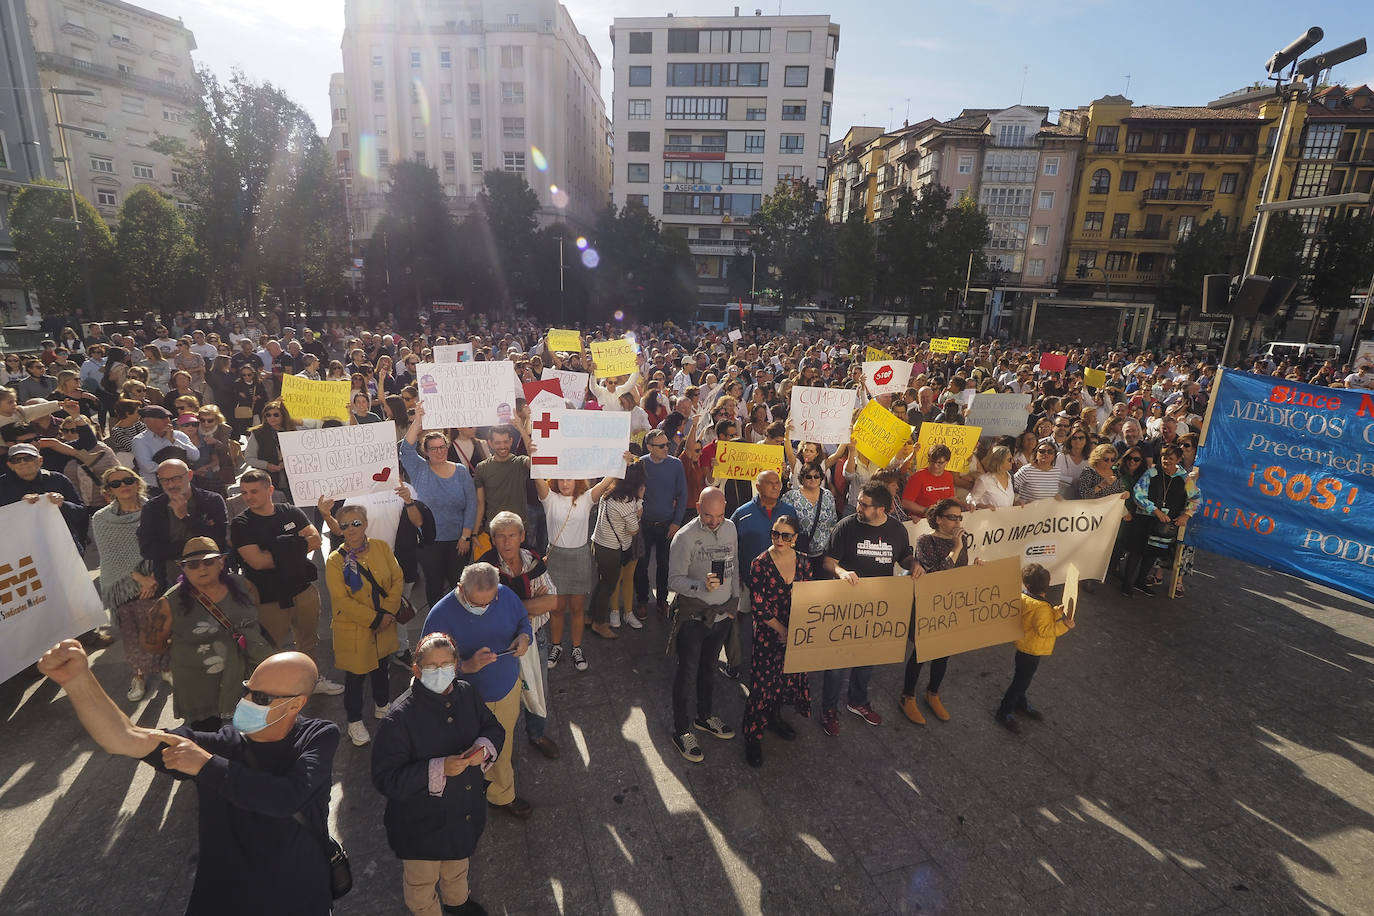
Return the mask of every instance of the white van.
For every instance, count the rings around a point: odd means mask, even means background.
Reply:
[[[1312,356],[1322,360],[1328,359],[1340,362],[1341,358],[1341,350],[1339,346],[1332,344],[1285,342],[1270,342],[1262,351],[1262,355],[1271,359],[1278,360],[1285,358],[1296,359]]]

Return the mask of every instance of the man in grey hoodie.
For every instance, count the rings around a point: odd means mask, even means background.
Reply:
[[[718,487],[706,487],[698,498],[698,516],[678,530],[671,543],[668,584],[677,595],[677,609],[674,623],[678,663],[672,691],[674,721],[672,741],[683,757],[692,762],[702,762],[704,756],[690,728],[694,727],[722,739],[734,738],[734,731],[711,712],[716,660],[727,636],[738,605],[738,549],[736,527],[726,516],[726,497]],[[697,694],[697,717],[688,724],[688,690],[694,680]]]

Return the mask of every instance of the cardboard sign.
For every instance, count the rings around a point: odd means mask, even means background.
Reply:
[[[625,468],[623,456],[629,444],[630,432],[630,413],[622,411],[586,411],[562,409],[532,410],[532,426],[534,453],[531,458],[531,477],[543,479],[561,478],[592,479],[609,476],[623,479]]]
[[[870,394],[876,397],[883,394],[897,394],[905,391],[911,374],[912,364],[905,361],[892,360],[888,361],[865,361],[863,365],[866,386]]]
[[[909,440],[913,429],[875,401],[869,401],[855,420],[851,433],[852,442],[860,454],[879,467],[885,467]]]
[[[794,386],[791,391],[788,417],[793,422],[792,431],[800,440],[824,444],[842,444],[850,441],[850,428],[854,410],[856,393],[851,389],[838,389],[802,386]]]
[[[1067,355],[1051,353],[1046,353],[1042,355],[1039,365],[1039,368],[1046,371],[1057,372],[1061,372],[1067,367]]]
[[[1020,639],[1023,635],[1020,560],[1014,556],[1000,560],[923,575],[914,580],[915,620],[915,649],[918,661],[924,662]]]
[[[554,369],[545,369],[543,373],[543,379],[557,379],[560,384],[563,398],[580,410],[587,400],[589,373]]]
[[[473,360],[473,345],[471,342],[452,345],[438,345],[433,348],[433,355],[436,363],[469,362]]]
[[[281,378],[281,396],[288,412],[294,419],[338,419],[348,422],[351,385],[350,380],[316,381],[285,373]]]
[[[865,353],[865,361],[891,361],[894,357],[890,354],[878,348],[867,346]]]
[[[739,342],[742,338],[742,331],[738,329],[732,329],[727,333],[727,338],[732,341]]]
[[[927,466],[928,462],[927,454],[931,447],[938,444],[944,444],[950,449],[951,457],[946,467],[953,473],[965,473],[983,430],[978,427],[963,425],[926,422],[921,425],[918,440],[916,466],[918,470]]]
[[[949,352],[950,348],[949,342],[946,339],[934,338],[929,342],[929,349],[931,353],[940,353]]]
[[[492,362],[422,363],[416,367],[417,386],[425,409],[426,428],[474,427],[508,423],[512,420],[518,390],[513,364],[507,361]]]
[[[279,433],[280,449],[293,500],[301,506],[314,506],[322,495],[338,499],[394,489],[400,482],[396,437],[393,423],[371,423],[365,424]]]
[[[717,441],[712,476],[718,480],[727,479],[752,480],[761,472],[770,470],[779,472],[783,469],[784,455],[783,446],[729,441]]]
[[[575,330],[549,329],[547,336],[548,349],[555,352],[561,351],[570,353],[582,351],[581,333]]]
[[[965,352],[969,350],[971,339],[964,338],[951,337],[947,339],[947,352]]]
[[[912,601],[911,580],[907,577],[861,578],[854,586],[838,579],[794,583],[784,667],[784,673],[806,672],[865,665],[882,665],[902,662],[905,656]]]
[[[1016,436],[1025,430],[1029,418],[1028,407],[1032,399],[1030,394],[1012,394],[978,393],[974,398],[971,406],[965,416],[967,425],[981,427],[983,436]]]
[[[523,394],[532,411],[539,409],[554,409],[561,410],[566,408],[566,404],[562,394],[561,382],[556,379],[544,379],[535,381],[522,383]]]
[[[1070,562],[1066,567],[1061,603],[1067,616],[1071,618],[1076,617],[1076,611],[1078,603],[1080,576],[1077,566]]]
[[[1100,388],[1105,386],[1107,378],[1106,371],[1092,368],[1085,368],[1083,371],[1084,383],[1087,387]]]
[[[637,354],[634,342],[624,338],[610,341],[591,341],[590,346],[597,378],[605,378],[631,375],[637,370]]]

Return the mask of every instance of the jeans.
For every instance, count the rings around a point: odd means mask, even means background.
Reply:
[[[857,666],[850,669],[833,669],[824,671],[822,693],[822,711],[832,711],[837,709],[842,685],[846,670],[849,672],[847,699],[849,705],[859,706],[868,704],[868,688],[872,672],[872,666]]]
[[[591,597],[591,618],[594,623],[607,623],[609,618],[609,607],[611,599],[615,592],[622,570],[620,549],[613,547],[609,547],[599,544],[594,544],[594,556],[598,580]]]
[[[344,684],[344,703],[347,721],[351,723],[361,721],[363,717],[363,690],[365,681],[370,679],[374,704],[379,708],[387,705],[389,701],[389,673],[387,669],[388,658],[384,657],[379,660],[378,667],[368,674],[357,674],[345,671]]]
[[[543,690],[545,697],[546,710],[549,709],[549,696],[546,665],[542,661],[548,657],[550,647],[549,626],[547,623],[535,631],[535,640],[529,651],[536,653],[540,663],[536,667],[538,675],[543,683]],[[528,741],[535,742],[543,737],[547,721],[547,717],[534,714],[524,709],[524,721]]]
[[[997,712],[998,717],[1005,717],[1016,711],[1022,711],[1028,708],[1026,693],[1041,660],[1041,656],[1029,655],[1018,650],[1015,655],[1014,674],[1012,682],[1002,700]]]
[[[923,663],[918,661],[914,648],[906,664],[904,680],[903,695],[908,696],[915,696],[918,680]],[[932,660],[927,689],[930,694],[938,694],[942,681],[947,669],[948,657]]]
[[[547,525],[547,518],[542,503],[537,502],[528,505],[525,517],[527,532],[526,543],[541,555],[547,553],[549,535]]]
[[[691,725],[688,709],[688,690],[695,681],[698,719],[706,719],[712,715],[712,708],[715,661],[728,634],[731,623],[729,619],[710,624],[698,619],[691,619],[682,624],[676,635],[676,642],[678,662],[672,690],[672,695],[675,735],[687,734]],[[683,599],[679,598],[680,612]],[[708,607],[708,616],[714,612]]]
[[[671,540],[667,535],[671,522],[644,522],[641,529],[644,542],[644,555],[637,565],[634,578],[636,598],[639,602],[647,604],[649,596],[648,574],[651,557],[657,560],[655,595],[659,603],[666,604],[668,597],[668,578],[669,552]]]
[[[425,580],[427,604],[431,607],[436,603],[456,585],[464,565],[457,553],[457,541],[441,541],[437,540],[418,547],[418,561]]]

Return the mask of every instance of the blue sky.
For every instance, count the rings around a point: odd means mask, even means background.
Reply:
[[[1103,95],[1126,92],[1139,104],[1200,104],[1264,76],[1263,65],[1270,55],[1310,26],[1321,25],[1327,36],[1318,49],[1332,48],[1374,30],[1369,4],[1355,0],[1327,0],[1302,13],[1294,3],[1274,0],[1155,0],[1151,4],[1112,0],[905,0],[853,0],[847,3],[785,3],[786,14],[829,13],[841,26],[832,134],[836,139],[851,125],[899,126],[904,118],[951,117],[964,107],[1009,107],[1019,100],[1056,109],[1076,107]],[[343,0],[141,0],[150,9],[182,18],[198,39],[197,61],[224,75],[236,64],[254,79],[275,82],[313,115],[320,130],[328,132],[328,75],[340,69]],[[609,103],[611,63],[608,30],[613,17],[640,15],[730,15],[735,3],[648,6],[641,0],[567,0],[566,5],[602,61],[605,95]],[[1374,83],[1374,54],[1337,67],[1335,79],[1348,84]],[[740,12],[749,16],[761,0],[745,1]],[[778,13],[777,0],[763,12]]]

